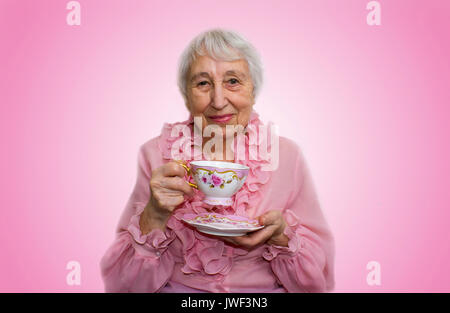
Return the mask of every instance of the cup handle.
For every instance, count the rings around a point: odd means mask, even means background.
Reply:
[[[185,164],[181,162],[176,162],[179,164],[185,169],[188,176],[191,176],[192,172],[191,174],[191,169]],[[198,189],[198,186],[195,184],[188,181],[186,182],[192,187]]]

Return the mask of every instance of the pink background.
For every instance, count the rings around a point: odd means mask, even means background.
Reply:
[[[272,121],[279,125],[280,133],[295,140],[302,147],[312,173],[322,206],[336,238],[336,292],[450,292],[450,191],[449,107],[450,1],[381,1],[381,26],[370,26],[366,24],[367,1],[252,1],[193,1],[93,1],[81,0],[81,26],[66,25],[67,1],[0,0],[0,131],[1,141],[0,292],[103,292],[98,262],[113,240],[115,226],[134,185],[139,145],[158,134],[163,123],[182,120],[188,116],[176,86],[176,65],[181,51],[196,34],[211,27],[229,27],[245,35],[260,51],[265,68],[265,84],[255,107],[264,121]],[[66,264],[73,260],[81,263],[81,286],[68,286]],[[381,286],[369,286],[366,282],[368,261],[378,261],[381,266]]]

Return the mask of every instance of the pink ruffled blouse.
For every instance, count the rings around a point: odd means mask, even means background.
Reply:
[[[172,145],[179,137],[171,137],[172,128],[176,125],[193,125],[192,117],[184,122],[164,125],[161,135],[144,143],[139,149],[137,181],[119,222],[116,238],[103,257],[100,264],[106,292],[296,292],[329,292],[334,286],[334,241],[319,204],[312,178],[300,149],[292,140],[279,136],[279,158],[278,169],[271,171],[262,170],[266,161],[247,157],[237,162],[247,165],[250,170],[244,185],[234,197],[233,207],[212,207],[202,202],[203,194],[196,189],[194,197],[188,199],[173,212],[164,231],[156,229],[143,236],[139,226],[139,218],[150,197],[149,183],[152,170],[171,160]],[[212,210],[222,214],[232,214],[255,218],[270,210],[281,210],[287,224],[284,232],[289,239],[288,247],[263,244],[251,250],[236,247],[215,237],[198,232],[180,219],[184,214],[207,212]],[[246,146],[259,146],[264,139],[248,135],[262,124],[257,113],[253,111],[249,123],[248,132],[244,137]],[[179,151],[195,147],[198,141],[192,138],[180,146]]]

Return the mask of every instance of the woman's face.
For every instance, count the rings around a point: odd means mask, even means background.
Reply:
[[[254,103],[253,91],[253,87],[247,63],[244,59],[233,61],[218,61],[208,56],[198,56],[191,66],[187,84],[187,106],[193,117],[202,117],[202,130],[209,125],[217,125],[222,127],[222,132],[226,137],[226,125],[238,125],[247,126]]]

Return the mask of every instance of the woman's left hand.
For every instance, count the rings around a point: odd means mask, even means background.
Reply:
[[[265,226],[265,227],[257,231],[252,232],[244,236],[233,237],[229,237],[221,236],[223,240],[231,243],[238,246],[241,246],[247,249],[251,249],[259,245],[264,243],[282,246],[288,246],[288,237],[283,233],[286,226],[286,223],[282,215],[281,211],[276,210],[272,210],[265,213],[258,218],[260,224]]]

